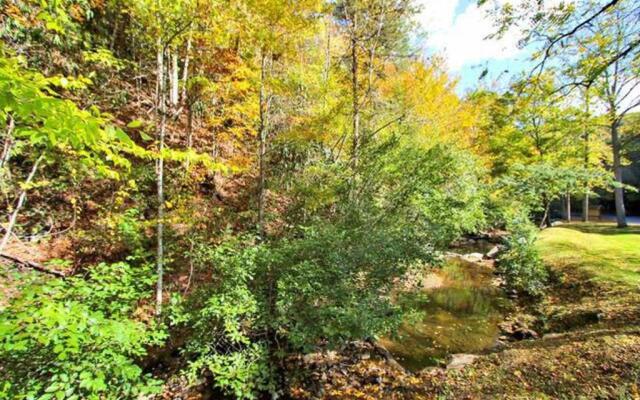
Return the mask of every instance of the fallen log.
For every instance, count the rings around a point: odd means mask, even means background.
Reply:
[[[66,274],[62,272],[45,268],[45,267],[38,263],[31,261],[27,260],[23,260],[8,254],[4,253],[0,253],[0,257],[4,258],[13,262],[40,272],[52,275],[57,277],[64,278],[66,277]]]

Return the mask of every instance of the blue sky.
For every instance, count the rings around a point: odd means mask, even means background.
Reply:
[[[422,45],[426,55],[438,54],[445,58],[448,69],[453,76],[459,78],[458,90],[461,94],[479,85],[478,78],[486,66],[488,74],[482,83],[486,85],[503,84],[513,75],[528,70],[530,50],[517,48],[518,34],[515,32],[500,40],[484,38],[495,31],[492,19],[486,15],[486,9],[477,7],[476,0],[417,0],[423,9],[417,20],[427,35]],[[493,0],[502,3],[510,0]]]

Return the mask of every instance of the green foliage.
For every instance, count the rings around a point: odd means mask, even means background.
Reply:
[[[295,201],[286,215],[292,223],[284,235],[275,236],[258,245],[248,238],[229,238],[217,245],[206,245],[195,239],[190,256],[196,269],[213,275],[213,282],[180,304],[169,318],[194,329],[194,335],[185,350],[195,359],[188,370],[193,380],[203,369],[213,373],[214,384],[231,394],[242,398],[255,396],[258,389],[272,389],[272,361],[291,349],[309,351],[321,342],[336,346],[351,340],[376,337],[394,330],[402,319],[403,309],[391,301],[392,290],[414,261],[435,262],[435,248],[445,248],[449,242],[484,225],[484,191],[474,159],[443,145],[427,151],[413,146],[396,136],[363,149],[356,177],[350,168],[334,169],[332,165],[316,164],[289,172],[296,176],[291,192]]]
[[[253,343],[241,349],[227,353],[211,353],[202,356],[190,364],[188,374],[191,381],[195,381],[204,369],[214,375],[214,385],[230,395],[237,399],[257,399],[260,393],[268,389],[267,383],[270,378],[270,368],[267,362],[267,353],[265,347],[257,343]]]
[[[454,240],[465,234],[477,232],[486,225],[486,211],[487,185],[482,180],[482,176],[486,171],[479,166],[478,159],[471,155],[458,150],[439,146],[432,150],[429,155],[431,166],[426,166],[425,174],[430,174],[430,179],[423,174],[420,183],[420,193],[415,204],[419,205],[420,215],[416,222],[423,225],[424,231],[429,233],[431,243],[439,249],[444,249]]]
[[[542,295],[548,278],[548,273],[541,260],[536,247],[536,241],[538,233],[537,228],[530,222],[526,213],[519,213],[508,218],[507,227],[510,233],[506,240],[507,249],[501,255],[498,261],[498,270],[502,273],[506,280],[508,287],[520,292],[535,296]]]
[[[43,154],[50,158],[55,152],[72,155],[85,165],[108,177],[119,177],[116,168],[129,168],[130,162],[122,155],[124,151],[141,155],[142,149],[138,148],[123,131],[114,127],[94,109],[90,111],[80,109],[71,101],[58,98],[51,85],[62,82],[62,78],[48,78],[25,69],[16,58],[7,58],[3,55],[0,59],[0,120],[5,121],[13,120],[15,124],[14,136],[29,145],[35,154]]]
[[[257,266],[257,258],[262,249],[247,238],[238,238],[230,237],[215,247],[197,241],[190,255],[196,268],[213,274],[215,281],[184,302],[178,300],[170,310],[169,318],[174,324],[188,326],[194,331],[184,351],[193,359],[186,372],[192,383],[206,370],[213,375],[214,385],[229,394],[241,399],[254,399],[258,392],[266,389],[269,382],[270,371],[266,361],[264,344],[259,341],[253,341],[252,336],[255,332],[254,322],[260,310],[252,287],[252,283]]]
[[[71,55],[73,51],[84,46],[87,38],[81,31],[82,23],[94,16],[93,2],[86,0],[19,0],[13,2],[8,6],[3,4],[4,10],[10,17],[2,22],[0,33],[7,42],[18,43],[23,46],[28,47],[42,45],[49,51],[55,49],[67,52]],[[36,63],[52,62],[46,54],[37,54],[41,57]],[[72,60],[64,60],[62,66],[69,69],[76,65]]]
[[[577,171],[576,165],[594,166],[602,160],[579,139],[597,136],[573,107],[547,100],[556,90],[556,78],[544,75],[533,85],[515,84],[506,95],[482,91],[461,99],[440,61],[425,63],[410,56],[415,1],[248,0],[236,2],[154,1],[18,0],[3,8],[0,24],[7,48],[0,58],[0,117],[3,148],[3,177],[23,176],[34,159],[44,158],[38,177],[46,176],[49,191],[65,195],[51,204],[72,203],[74,228],[69,231],[76,260],[128,260],[115,263],[98,263],[82,277],[30,284],[0,313],[0,398],[139,398],[158,390],[158,382],[143,373],[135,361],[145,355],[147,346],[161,343],[165,333],[149,320],[146,302],[154,282],[150,264],[157,215],[162,215],[165,272],[159,303],[168,301],[161,318],[177,335],[188,335],[180,351],[188,364],[183,372],[193,384],[205,376],[226,395],[247,399],[279,391],[278,369],[287,353],[312,351],[320,344],[334,346],[395,331],[406,310],[391,295],[414,265],[434,265],[438,255],[460,236],[476,232],[488,225],[487,208],[512,232],[499,265],[511,288],[538,296],[544,288],[545,272],[534,248],[535,230],[527,219],[547,210],[551,200],[605,184],[603,176]],[[29,184],[29,211],[19,216],[17,233],[42,229],[50,210],[53,233],[70,221],[49,204],[42,181]],[[1,184],[8,205],[13,205],[17,180]],[[171,90],[170,107],[162,105],[162,88]],[[166,136],[162,152],[154,152],[162,131]],[[152,159],[167,161],[164,169],[153,169]],[[135,142],[113,123],[135,132]],[[37,214],[37,229],[23,222]],[[72,264],[49,260],[48,265],[67,268]],[[154,196],[159,181],[165,197]],[[256,133],[262,146],[256,159]]]
[[[147,266],[134,267],[125,263],[99,265],[92,269],[87,279],[78,277],[28,285],[0,314],[0,368],[4,371],[0,382],[0,394],[3,398],[26,399],[122,399],[157,392],[160,383],[144,373],[134,360],[146,354],[146,346],[161,343],[166,334],[153,326],[133,319],[134,312],[141,298],[146,295],[154,278]]]
[[[119,71],[125,68],[125,63],[121,60],[114,56],[114,54],[109,50],[104,48],[100,48],[94,51],[84,51],[83,56],[85,61],[96,65],[103,69]]]
[[[131,208],[124,211],[117,222],[117,232],[124,242],[126,242],[131,250],[136,250],[142,248],[144,238],[143,236],[140,218],[139,214],[140,214],[139,210],[135,208]]]
[[[528,213],[544,212],[552,201],[567,195],[583,194],[585,186],[589,183],[590,187],[606,187],[611,181],[611,177],[600,170],[588,170],[576,168],[558,167],[548,163],[537,163],[529,165],[515,165],[509,173],[501,177],[496,183],[498,196],[510,203],[513,209],[524,208]]]
[[[287,215],[291,226],[306,226],[321,220],[338,224],[341,219],[345,225],[351,224],[348,218],[362,218],[361,223],[367,227],[379,225],[395,226],[400,230],[419,232],[423,237],[420,241],[438,249],[443,249],[460,235],[478,230],[485,224],[484,214],[486,194],[486,188],[481,178],[483,171],[477,158],[461,151],[450,145],[438,145],[428,149],[416,146],[411,137],[391,137],[377,144],[369,146],[363,150],[358,171],[353,171],[345,164],[316,163],[297,171],[293,171],[294,176],[282,184],[292,186],[290,194],[294,200]]]
[[[364,226],[352,219],[353,225],[317,225],[305,229],[303,238],[282,242],[263,260],[264,266],[263,274],[257,277],[264,282],[262,291],[264,308],[261,323],[284,336],[297,348],[310,350],[322,339],[335,346],[349,340],[371,337],[387,332],[396,327],[400,317],[399,309],[390,302],[390,295],[394,278],[402,277],[409,261],[422,256],[426,258],[430,255],[422,243],[414,240],[415,231],[400,229],[396,226]]]
[[[479,180],[480,170],[473,159],[446,145],[425,149],[414,145],[408,137],[392,137],[362,148],[357,169],[318,163],[294,172],[292,195],[296,201],[291,208],[290,222],[293,231],[285,239],[275,238],[261,260],[262,267],[256,279],[262,283],[266,313],[262,314],[264,324],[284,336],[296,347],[308,350],[322,340],[334,345],[350,340],[376,336],[394,330],[401,317],[401,310],[389,301],[394,282],[403,278],[409,265],[417,260],[433,262],[435,249],[443,249],[453,240],[484,225],[484,189]]]

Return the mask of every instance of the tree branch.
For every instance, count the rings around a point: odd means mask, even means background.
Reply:
[[[53,270],[48,269],[38,263],[32,261],[24,260],[18,258],[8,254],[4,253],[0,253],[0,257],[4,258],[13,262],[40,272],[52,275],[63,279],[68,276],[64,273],[59,271]]]

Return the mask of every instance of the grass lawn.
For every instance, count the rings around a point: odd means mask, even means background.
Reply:
[[[575,273],[580,273],[598,283],[611,284],[620,287],[637,289],[640,284],[640,227],[636,226],[623,229],[616,228],[614,224],[606,223],[573,223],[551,228],[542,231],[537,244],[544,262],[554,269],[565,270],[569,267]]]

